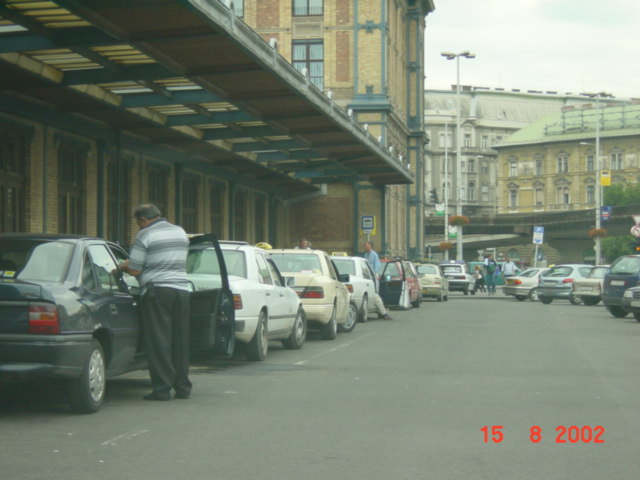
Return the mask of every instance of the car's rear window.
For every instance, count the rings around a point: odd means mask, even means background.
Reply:
[[[0,269],[2,278],[15,278],[23,280],[46,282],[61,282],[65,277],[74,247],[72,243],[61,241],[54,241],[31,239],[1,239],[0,244]]]
[[[332,259],[338,270],[339,274],[347,274],[354,275],[356,274],[355,267],[355,262],[350,259],[338,259],[334,258]]]
[[[601,279],[605,276],[609,269],[608,267],[594,267],[589,273],[586,278],[594,278]]]
[[[419,274],[438,274],[438,270],[437,267],[430,265],[417,265],[417,270]]]
[[[186,268],[188,274],[205,274],[220,275],[220,267],[215,250],[210,248],[203,249],[191,249],[188,254]]]
[[[570,267],[564,266],[558,266],[560,267],[555,267],[551,268],[548,272],[546,272],[544,276],[549,277],[565,277],[570,276],[573,271],[574,270]]]
[[[619,257],[611,266],[609,273],[616,275],[636,275],[640,273],[640,257]]]
[[[322,269],[319,258],[316,254],[292,253],[272,253],[271,255],[278,268],[281,272],[296,273],[314,273],[322,272]]]
[[[441,267],[444,273],[459,273],[463,272],[463,268],[462,265],[442,265]]]
[[[523,272],[518,274],[518,276],[522,277],[531,278],[535,276],[539,270],[535,269],[528,269],[530,270],[526,270]]]

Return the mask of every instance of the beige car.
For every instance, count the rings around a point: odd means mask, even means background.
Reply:
[[[270,251],[273,260],[282,274],[286,278],[293,278],[293,285],[288,280],[287,285],[294,289],[300,298],[310,328],[319,327],[323,339],[331,340],[336,337],[338,329],[350,331],[357,320],[357,307],[351,300],[350,294],[345,284],[341,282],[338,272],[327,253],[320,250],[282,249],[274,249]]]
[[[576,279],[574,282],[574,292],[582,298],[582,303],[587,306],[594,306],[600,302],[602,294],[604,278],[609,269],[609,265],[600,265],[594,267],[589,273],[587,277],[582,279]]]
[[[422,297],[433,297],[440,301],[447,301],[448,299],[449,285],[448,280],[438,265],[434,264],[415,264],[421,289]]]

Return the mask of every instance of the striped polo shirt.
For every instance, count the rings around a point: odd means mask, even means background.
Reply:
[[[160,287],[168,287],[183,290],[188,290],[188,285],[186,271],[186,261],[188,253],[189,241],[185,232],[181,227],[171,224],[165,218],[160,218],[139,232],[132,247],[129,262],[129,268],[143,272],[138,278],[142,286],[150,283]]]

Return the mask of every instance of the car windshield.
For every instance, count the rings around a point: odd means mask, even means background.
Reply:
[[[632,275],[637,274],[640,270],[640,257],[630,256],[626,256],[618,259],[612,264],[609,273],[616,275]]]
[[[444,273],[461,273],[462,271],[462,266],[460,265],[442,265],[441,267]]]
[[[340,275],[341,274],[347,274],[354,275],[356,274],[355,267],[355,262],[350,259],[342,259],[332,258],[333,261]]]
[[[27,280],[45,282],[61,282],[65,276],[74,246],[72,243],[61,241],[54,241],[31,239],[1,239],[0,244],[0,277],[5,278],[16,278],[22,280]]]
[[[203,249],[191,249],[188,254],[186,267],[188,274],[205,274],[220,275],[220,267],[215,250],[210,248]]]
[[[271,255],[278,268],[281,272],[294,273],[320,273],[322,270],[319,257],[315,254],[283,253],[272,253]]]
[[[604,278],[604,277],[609,270],[609,268],[607,267],[597,266],[593,268],[592,269],[587,276],[587,278],[595,278],[600,279]]]
[[[417,265],[417,270],[419,274],[438,274],[438,270],[436,266],[430,265]]]

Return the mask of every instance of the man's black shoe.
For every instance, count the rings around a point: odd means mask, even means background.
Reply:
[[[170,400],[170,396],[163,396],[156,393],[157,392],[153,392],[149,394],[148,394],[143,397],[144,400],[153,401],[168,401]]]

